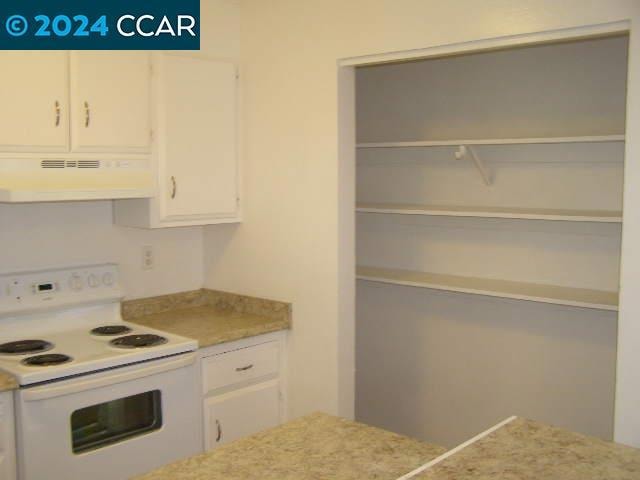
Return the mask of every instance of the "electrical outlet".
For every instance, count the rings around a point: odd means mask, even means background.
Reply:
[[[154,257],[153,246],[147,245],[142,247],[142,270],[149,270],[153,269],[155,265],[155,261]]]

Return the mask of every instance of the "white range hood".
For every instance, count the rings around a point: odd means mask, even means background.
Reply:
[[[0,202],[7,203],[46,202],[140,198],[149,198],[153,196],[155,186],[148,158],[112,159],[70,156],[66,158],[44,158],[40,159],[26,158],[0,158]]]

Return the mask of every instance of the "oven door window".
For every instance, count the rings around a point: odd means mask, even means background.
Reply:
[[[72,451],[77,454],[121,442],[136,436],[160,429],[162,425],[161,392],[157,390],[147,392],[87,407],[74,411],[71,416]]]

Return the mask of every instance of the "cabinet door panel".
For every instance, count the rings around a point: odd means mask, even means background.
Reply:
[[[206,449],[211,449],[229,442],[278,425],[280,421],[279,404],[279,385],[277,381],[271,381],[205,399],[205,419]]]
[[[123,152],[140,153],[149,152],[150,146],[150,57],[147,52],[72,52],[71,59],[72,124],[72,148],[76,151],[97,152]]]
[[[238,214],[237,114],[236,67],[230,63],[171,55],[165,55],[161,66],[159,128],[159,146],[161,181],[165,192],[161,205],[163,218],[179,218],[190,217],[233,218]]]
[[[55,152],[68,150],[69,126],[68,75],[68,54],[64,52],[0,51],[0,63],[2,70],[0,77],[0,149],[6,151],[46,151]]]

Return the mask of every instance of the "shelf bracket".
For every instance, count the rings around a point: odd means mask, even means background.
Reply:
[[[455,153],[455,159],[460,160],[470,156],[475,166],[479,172],[486,186],[490,186],[492,182],[491,173],[487,167],[477,155],[471,146],[460,145]]]

